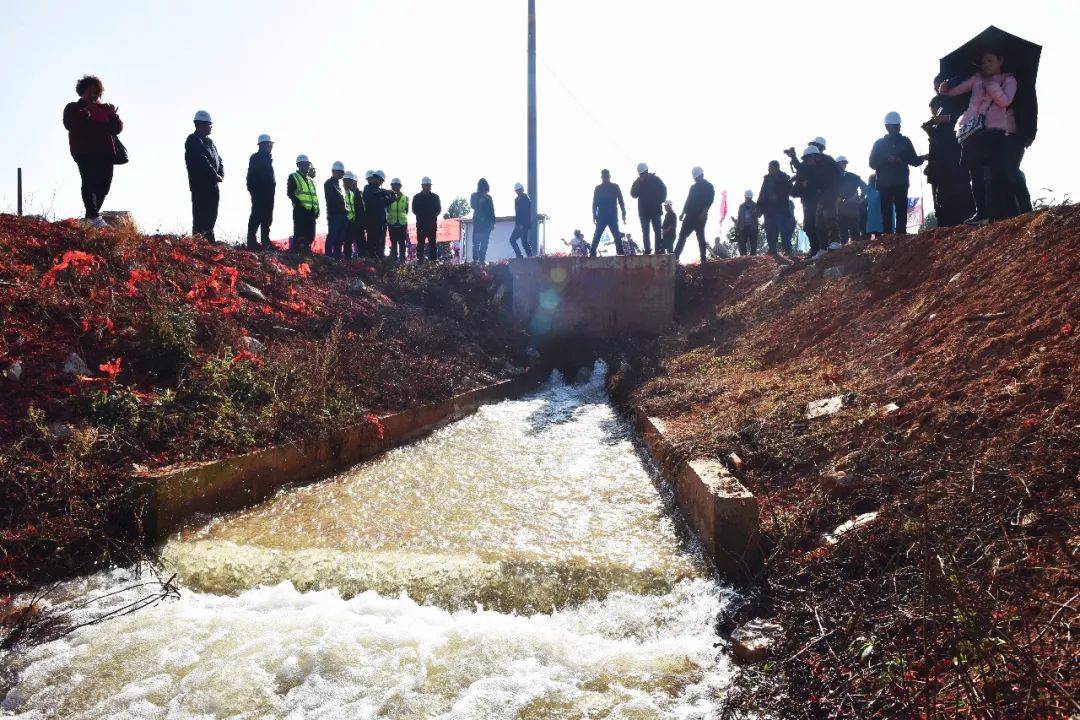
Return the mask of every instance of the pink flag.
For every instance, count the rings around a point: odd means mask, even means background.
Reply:
[[[721,194],[720,211],[719,209],[720,221],[721,226],[722,226],[727,216],[728,210],[727,193],[725,189]]]

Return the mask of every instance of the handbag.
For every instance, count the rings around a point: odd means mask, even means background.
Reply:
[[[118,136],[114,135],[112,138],[113,142],[113,165],[122,165],[129,162],[129,158],[127,150],[125,146],[121,141]]]
[[[957,139],[960,144],[964,143],[968,140],[982,133],[985,129],[986,118],[985,114],[980,114],[973,117],[964,123],[958,126],[956,133]]]

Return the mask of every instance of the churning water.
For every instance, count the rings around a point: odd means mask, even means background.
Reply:
[[[169,540],[162,553],[166,570],[179,574],[182,598],[86,628],[7,660],[14,681],[1,706],[4,713],[24,718],[402,718],[712,718],[729,670],[713,626],[727,594],[712,578],[695,550],[688,548],[602,387],[603,366],[598,364],[588,381],[569,385],[555,378],[528,398],[491,405],[421,441],[316,485],[285,491],[258,507],[219,519]],[[117,570],[70,583],[63,590],[71,602],[123,589],[132,583],[131,571]],[[128,589],[74,613],[76,619],[129,603],[142,593]]]

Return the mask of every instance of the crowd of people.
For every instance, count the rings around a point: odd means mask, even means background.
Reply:
[[[1011,109],[1018,90],[1017,78],[1005,70],[1006,57],[999,48],[985,48],[975,74],[957,82],[937,77],[930,119],[921,126],[928,136],[929,152],[919,155],[910,139],[901,133],[901,115],[891,111],[884,117],[885,135],[874,143],[867,161],[873,172],[866,181],[848,169],[848,158],[829,156],[825,139],[817,136],[799,153],[788,147],[791,176],[773,159],[756,194],[747,189],[734,217],[736,245],[740,254],[757,254],[762,219],[768,254],[795,256],[792,240],[797,227],[794,198],[802,204],[802,227],[809,241],[809,259],[817,259],[851,241],[875,234],[906,234],[910,169],[926,164],[938,225],[983,224],[1032,210],[1031,201],[1020,163],[1035,134]],[[387,189],[383,170],[367,170],[362,188],[357,174],[335,161],[319,195],[312,161],[301,153],[287,178],[285,194],[291,204],[293,229],[288,249],[310,253],[319,216],[325,209],[327,224],[325,254],[332,258],[385,258],[389,238],[390,259],[406,261],[410,213],[416,222],[416,261],[437,261],[436,229],[443,207],[429,177],[421,178],[421,191],[409,198],[403,194],[401,179],[392,178]],[[610,233],[617,254],[681,254],[690,235],[696,236],[701,262],[717,252],[706,244],[705,229],[716,191],[699,166],[691,170],[693,182],[678,216],[662,179],[641,162],[629,194],[636,201],[643,248],[619,228],[627,222],[626,200],[606,168],[592,198],[593,237],[590,244],[579,229],[568,245],[573,255],[596,256],[604,233]],[[77,101],[66,105],[63,115],[72,154],[80,173],[86,222],[102,227],[101,207],[109,191],[115,165],[126,162],[126,152],[118,137],[124,126],[114,106],[101,101],[105,86],[99,78],[85,75],[76,85]],[[193,115],[194,130],[185,141],[185,158],[192,204],[192,232],[213,243],[225,165],[211,137],[214,120],[202,109]],[[252,201],[246,244],[250,250],[269,250],[277,188],[270,135],[258,136],[258,149],[250,158],[245,182]],[[481,177],[468,201],[472,210],[472,260],[483,264],[496,220],[489,182]],[[520,183],[515,185],[514,226],[509,242],[517,258],[537,254],[533,203]],[[967,103],[960,116],[957,99]]]

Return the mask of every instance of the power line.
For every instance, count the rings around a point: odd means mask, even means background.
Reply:
[[[618,151],[624,155],[628,162],[634,162],[629,155],[608,131],[585,106],[578,98],[569,87],[547,63],[542,56],[537,53],[537,58],[543,66],[578,106],[581,111],[589,118],[614,146]]]

